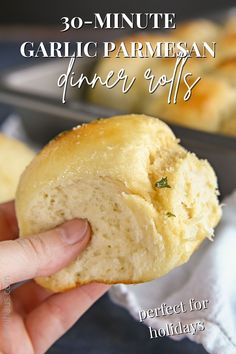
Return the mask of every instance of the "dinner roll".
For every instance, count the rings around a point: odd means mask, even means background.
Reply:
[[[224,60],[217,65],[215,69],[212,73],[214,75],[221,78],[222,79],[227,81],[232,85],[235,87],[236,87],[236,56],[233,58],[231,58]]]
[[[224,25],[224,28],[226,32],[231,33],[236,33],[236,16],[235,14],[231,16],[229,16]]]
[[[17,186],[20,176],[25,168],[33,158],[34,154],[31,150],[22,143],[12,138],[10,138],[0,133],[0,203],[8,201],[14,199]]]
[[[236,32],[231,32],[233,33],[227,33],[221,37],[217,43],[217,57],[219,61],[219,62],[223,60],[230,59],[236,57]]]
[[[224,134],[234,137],[236,137],[236,111],[233,117],[232,115],[232,118],[225,121],[223,123],[221,127],[221,132]]]
[[[127,80],[126,89],[134,77],[136,79],[128,92],[124,92],[122,91],[124,80],[121,81],[111,89],[98,83],[94,88],[87,88],[87,98],[91,103],[115,109],[122,112],[137,112],[138,105],[143,92],[147,90],[145,83],[144,74],[147,68],[151,68],[157,59],[149,57],[144,58],[132,57],[126,58],[121,52],[117,58],[117,51],[114,51],[109,58],[100,58],[95,66],[94,72],[101,77],[104,82],[109,72],[114,72],[115,77],[109,80],[109,84],[114,83],[120,70],[125,70],[124,74],[128,76]],[[132,41],[133,42],[138,42],[143,43],[148,42],[155,43],[159,41],[168,41],[167,37],[163,35],[157,35],[137,33],[124,38],[116,42],[117,49],[121,42],[124,42],[128,52]]]
[[[199,19],[197,20],[193,20],[184,22],[181,24],[176,26],[176,29],[173,31],[173,35],[181,41],[194,42],[202,43],[203,41],[208,42],[212,41],[216,41],[220,33],[220,29],[218,25],[215,23],[209,20],[205,19]]]
[[[170,122],[186,126],[192,128],[212,132],[218,132],[223,122],[232,117],[236,110],[236,90],[229,84],[225,81],[209,76],[204,76],[195,86],[192,91],[191,97],[185,101],[184,97],[187,91],[187,87],[185,83],[181,82],[178,90],[177,103],[173,103],[173,94],[172,97],[172,102],[168,105],[168,97],[169,89],[161,98],[161,99],[154,94],[149,96],[149,101],[144,102],[143,111],[148,114],[161,117],[168,122]],[[188,79],[189,84],[194,82],[196,78],[192,78],[191,80]]]
[[[136,283],[148,281],[163,275],[175,267],[187,261],[192,253],[206,237],[212,238],[213,230],[221,216],[221,210],[217,198],[217,183],[214,171],[206,160],[200,160],[193,154],[184,149],[166,124],[160,120],[142,115],[128,115],[94,121],[89,124],[76,127],[70,131],[63,133],[49,143],[36,157],[24,173],[22,177],[17,191],[16,206],[21,238],[48,230],[68,220],[79,217],[89,219],[93,234],[89,245],[69,266],[53,275],[36,279],[39,284],[54,291],[61,291],[94,281],[111,284],[120,283]]]
[[[173,36],[175,37],[175,41],[185,42],[189,43],[189,45],[195,42],[201,47],[204,41],[209,43],[213,42],[217,42],[221,32],[220,27],[215,23],[209,20],[203,19],[194,20],[188,21],[176,26],[176,28],[173,32]],[[197,58],[193,56],[187,63],[185,67],[186,72],[188,69],[193,75],[197,75],[201,73],[206,72],[213,69],[217,62],[217,55],[215,59],[207,53],[205,58]]]

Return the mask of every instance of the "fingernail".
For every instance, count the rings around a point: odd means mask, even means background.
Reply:
[[[76,243],[81,241],[85,236],[88,230],[89,225],[87,220],[83,219],[75,219],[65,223],[65,224],[60,227],[61,231],[61,236],[64,242],[70,245],[72,245]]]

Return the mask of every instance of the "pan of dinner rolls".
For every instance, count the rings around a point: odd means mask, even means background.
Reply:
[[[142,58],[128,58],[121,52],[118,58],[113,52],[109,57],[101,58],[79,58],[73,69],[76,79],[83,73],[91,79],[96,74],[104,81],[110,71],[114,72],[114,78],[122,68],[130,78],[135,77],[135,82],[132,88],[126,93],[122,92],[122,80],[111,89],[97,83],[93,89],[89,85],[79,88],[68,89],[67,103],[62,107],[61,87],[55,88],[59,73],[64,73],[68,65],[68,60],[62,59],[48,63],[40,63],[21,69],[17,69],[3,75],[0,80],[0,100],[7,104],[14,104],[21,117],[25,129],[32,139],[43,144],[62,130],[68,129],[72,126],[95,118],[127,113],[150,114],[166,121],[170,124],[187,128],[183,135],[188,134],[189,128],[198,131],[219,135],[235,137],[235,112],[236,100],[234,99],[236,90],[236,12],[232,10],[226,13],[221,13],[204,18],[194,19],[183,22],[177,23],[175,29],[167,31],[146,31],[124,35],[122,31],[115,41],[117,47],[123,42],[129,52],[130,43],[139,43],[144,45],[148,42],[154,46],[158,42],[178,43],[182,42],[189,43],[195,42],[200,45],[204,42],[215,42],[216,54],[215,58],[207,54],[205,58],[193,57],[186,62],[182,76],[187,73],[192,73],[194,78],[201,77],[201,81],[192,92],[190,102],[183,102],[183,95],[184,81],[180,82],[178,102],[167,104],[168,91],[164,85],[154,93],[149,93],[147,80],[143,80],[143,73],[151,67],[152,74],[157,78],[164,74],[170,79],[175,66],[176,58],[158,58],[146,56]],[[102,37],[96,38],[96,32],[94,39],[100,41]],[[33,124],[32,113],[35,118]]]
[[[193,77],[201,76],[201,81],[193,91],[189,102],[183,101],[184,87],[184,81],[180,83],[178,100],[177,104],[168,102],[168,89],[161,88],[153,94],[149,94],[143,75],[145,68],[152,67],[152,73],[158,77],[163,74],[170,75],[173,71],[176,62],[176,58],[127,58],[121,57],[100,58],[94,68],[94,72],[104,77],[111,68],[115,73],[123,67],[130,76],[136,75],[136,83],[128,93],[123,93],[118,86],[111,90],[98,85],[94,89],[88,88],[86,97],[88,101],[99,106],[113,108],[125,112],[144,113],[159,117],[167,122],[198,130],[227,135],[236,136],[236,14],[225,18],[221,23],[206,19],[191,20],[177,25],[175,29],[164,35],[153,32],[147,34],[138,33],[132,37],[121,38],[127,45],[132,39],[143,43],[147,41],[151,42],[166,41],[170,42],[174,41],[190,43],[195,42],[200,43],[210,41],[216,42],[216,57],[206,56],[206,58],[192,58],[187,62],[184,71],[193,73]]]

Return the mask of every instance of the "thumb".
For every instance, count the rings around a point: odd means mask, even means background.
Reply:
[[[90,238],[91,230],[87,221],[80,219],[74,219],[52,230],[25,238],[21,238],[16,240],[11,240],[0,242],[0,290],[1,290],[14,283],[28,279],[34,278],[40,276],[47,276],[52,274],[64,267],[76,257],[86,246]]]

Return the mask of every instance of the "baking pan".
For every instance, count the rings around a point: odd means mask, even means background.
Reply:
[[[116,114],[113,110],[91,105],[84,101],[83,97],[84,93],[83,89],[68,89],[66,105],[61,103],[62,89],[57,86],[57,81],[60,74],[66,72],[69,60],[61,59],[57,60],[47,59],[29,66],[25,65],[10,71],[2,73],[0,81],[0,102],[13,106],[20,116],[25,129],[32,140],[40,144],[44,144],[55,135],[60,132],[78,124],[92,120],[99,117],[106,117]],[[91,64],[94,60],[90,61],[89,58],[82,58],[76,60],[77,66],[76,71],[78,75],[83,72],[88,72]]]

